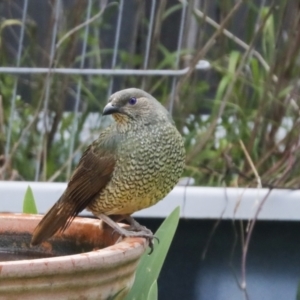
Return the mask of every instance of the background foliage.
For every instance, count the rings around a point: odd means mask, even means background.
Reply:
[[[299,80],[300,6],[298,1],[235,1],[231,0],[213,1],[170,1],[162,0],[157,3],[148,69],[174,69],[180,16],[183,5],[187,5],[187,12],[182,49],[180,53],[180,68],[190,67],[191,72],[176,82],[173,118],[184,137],[187,151],[187,163],[185,175],[193,177],[198,185],[257,186],[257,179],[254,175],[255,168],[264,186],[298,187],[300,181],[299,154]],[[34,180],[37,163],[41,166],[36,178],[47,181],[66,181],[86,145],[96,136],[102,126],[100,114],[107,98],[107,93],[111,78],[105,76],[43,75],[19,75],[16,103],[12,124],[12,133],[9,156],[5,156],[5,151],[11,106],[12,92],[17,77],[0,73],[0,179]],[[39,3],[31,0],[26,20],[25,37],[20,66],[47,67],[53,65],[60,67],[79,67],[84,28],[73,33],[57,47],[53,61],[49,58],[49,52],[54,21],[54,1]],[[150,1],[127,1],[125,8],[116,68],[142,69],[143,65],[149,21]],[[93,1],[92,15],[99,13],[100,8],[104,9],[103,15],[91,23],[86,56],[84,62],[85,68],[110,68],[112,57],[118,3]],[[20,35],[21,1],[7,1],[0,2],[0,66],[15,66],[17,45]],[[155,76],[146,78],[127,76],[114,78],[113,90],[134,86],[144,88],[169,108],[172,78]],[[73,28],[85,21],[87,1],[62,1],[57,38],[57,42]],[[74,140],[74,152],[70,153],[76,89],[79,79],[82,84],[78,125]],[[195,66],[200,58],[210,61],[211,69],[206,71],[195,71]],[[46,88],[51,77],[49,104],[44,110]]]

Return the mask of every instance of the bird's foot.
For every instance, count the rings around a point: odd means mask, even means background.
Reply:
[[[140,231],[151,234],[153,235],[152,231],[146,227],[137,222],[134,218],[128,215],[127,215],[123,218],[131,225],[126,229],[133,231]]]
[[[147,239],[149,247],[150,247],[150,255],[153,251],[154,247],[154,239],[155,239],[159,242],[158,238],[153,235],[152,231],[144,226],[141,225],[130,216],[126,216],[125,219],[129,222],[130,226],[125,228],[126,227],[121,227],[114,221],[109,217],[107,215],[101,214],[97,216],[114,230],[112,234],[117,233],[120,235],[120,238],[125,237],[141,237]]]
[[[127,227],[121,228],[123,227],[115,228],[114,229],[114,233],[117,232],[120,236],[120,238],[125,237],[138,237],[147,239],[150,250],[149,254],[151,254],[153,252],[154,248],[154,239],[159,240],[153,235],[152,231],[143,226],[146,229],[137,231],[130,230],[130,227],[125,228]]]

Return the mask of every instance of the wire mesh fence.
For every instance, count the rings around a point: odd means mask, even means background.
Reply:
[[[79,1],[69,4],[65,1],[58,0],[41,6],[41,10],[48,11],[48,19],[39,20],[37,9],[31,8],[32,16],[29,11],[30,2],[36,5],[37,1],[25,0],[23,1],[9,1],[1,8],[6,14],[6,24],[10,31],[4,39],[5,44],[14,65],[0,66],[0,73],[19,75],[13,78],[13,87],[9,110],[10,114],[5,136],[4,159],[8,161],[11,154],[13,141],[12,140],[14,122],[16,118],[16,102],[18,98],[23,98],[32,104],[33,100],[18,94],[24,85],[24,80],[29,81],[29,85],[34,83],[40,74],[42,77],[42,92],[35,117],[30,124],[39,120],[41,126],[38,139],[35,143],[35,169],[34,180],[47,179],[47,174],[41,174],[41,167],[44,162],[44,169],[46,173],[47,146],[54,120],[49,114],[52,109],[50,108],[53,95],[51,91],[56,85],[55,80],[61,75],[73,77],[69,79],[57,79],[71,81],[72,90],[71,103],[60,108],[63,111],[68,110],[72,112],[72,120],[69,127],[67,178],[71,172],[77,131],[84,95],[84,90],[90,89],[92,80],[91,76],[105,76],[98,108],[103,105],[108,95],[122,86],[120,77],[131,76],[138,76],[142,78],[139,82],[141,87],[145,88],[147,84],[147,76],[162,76],[171,78],[172,83],[169,107],[172,111],[174,99],[174,93],[176,78],[184,75],[188,72],[188,68],[179,69],[179,64],[187,5],[181,5],[177,8],[180,16],[176,30],[177,45],[171,68],[150,69],[150,48],[153,38],[153,31],[157,25],[154,21],[158,3],[154,0],[147,3],[143,1],[136,6],[131,0],[128,8],[123,0],[118,3],[106,1]],[[136,51],[124,46],[124,41],[133,44],[138,37],[131,34],[121,41],[122,27],[128,27],[127,31],[138,27],[142,19],[137,20],[135,24],[130,24],[128,17],[132,12],[134,18],[142,12],[146,13],[142,21],[148,23],[143,26],[143,33],[135,33],[143,36],[143,41],[133,47],[142,47],[138,64],[139,68],[129,68],[131,56],[136,55]],[[33,58],[30,57],[30,44],[35,42],[42,43],[45,55],[39,54]],[[34,26],[37,31],[45,20],[50,26],[42,31],[42,37],[36,37],[37,41],[32,38],[29,26]],[[68,55],[67,50],[71,47],[73,52],[72,59],[66,64],[61,57]],[[105,14],[108,19],[107,23],[112,29],[102,33]],[[128,61],[120,62],[121,51],[128,51]],[[65,12],[77,14],[76,20],[69,25],[68,19],[69,15]],[[99,36],[103,34],[109,48],[101,48],[101,42]],[[25,128],[20,137],[25,138],[29,128]],[[68,45],[72,39],[76,39],[73,46]],[[97,39],[98,43],[88,42],[93,38]],[[196,68],[201,68],[206,65],[200,63]],[[21,21],[15,17],[21,14]],[[69,93],[65,93],[62,97],[68,97]],[[42,59],[41,63],[37,62],[38,57]],[[96,63],[97,59],[106,61]],[[16,30],[13,25],[20,26]],[[65,102],[64,98],[57,101]],[[83,79],[82,74],[88,78]]]
[[[180,68],[180,59],[182,48],[183,35],[187,16],[187,4],[181,4],[175,7],[176,19],[173,36],[170,40],[173,48],[172,61],[160,69],[152,68],[151,57],[155,56],[151,50],[155,38],[153,31],[158,31],[161,20],[154,14],[163,12],[167,3],[159,3],[155,0],[136,3],[130,1],[126,2],[122,0],[118,3],[111,1],[75,1],[71,3],[59,0],[37,5],[37,1],[29,0],[23,1],[9,1],[1,8],[6,20],[3,27],[7,26],[8,32],[4,32],[3,42],[8,55],[11,60],[10,65],[0,67],[0,74],[13,74],[13,85],[9,108],[9,119],[5,134],[4,158],[6,162],[10,162],[10,158],[17,148],[12,149],[14,142],[12,137],[16,118],[16,104],[18,97],[33,105],[32,94],[36,80],[42,79],[37,90],[41,90],[39,101],[34,104],[38,106],[33,119],[21,133],[19,142],[26,137],[33,122],[39,122],[39,136],[35,142],[35,172],[28,178],[36,180],[50,178],[47,174],[47,157],[49,149],[51,130],[54,131],[51,103],[54,103],[52,89],[56,87],[55,80],[71,81],[71,92],[64,93],[61,97],[70,99],[58,100],[67,103],[61,107],[59,112],[55,111],[56,116],[66,110],[71,112],[72,120],[68,129],[68,153],[66,171],[66,177],[70,177],[76,143],[79,120],[83,112],[82,105],[84,96],[84,90],[95,89],[92,76],[102,76],[101,96],[97,104],[98,108],[90,109],[101,111],[100,107],[104,104],[108,95],[126,85],[125,77],[130,76],[141,77],[130,85],[137,85],[143,88],[150,87],[146,77],[157,76],[163,78],[169,77],[170,84],[165,94],[170,94],[169,111],[173,111],[176,79],[188,73],[189,67]],[[44,53],[38,53],[32,57],[32,43],[39,43]],[[199,61],[195,69],[205,69],[209,65],[204,61]],[[67,55],[71,47],[72,58],[66,62],[61,58]],[[23,94],[26,85],[31,85],[29,95]],[[40,19],[38,13],[47,11],[47,17]],[[69,21],[71,13],[77,14],[76,20]],[[103,29],[103,24],[107,24],[112,27],[108,30]],[[33,38],[32,27],[38,31]],[[76,40],[73,45],[69,45],[71,39]],[[132,24],[127,18],[136,19]],[[70,76],[69,80],[58,75]],[[96,122],[94,128],[101,126]],[[138,63],[130,61],[136,58]],[[44,173],[40,173],[43,164]],[[49,24],[46,29],[43,23]],[[127,56],[122,60],[122,54]],[[90,42],[94,38],[96,43]],[[156,32],[156,36],[161,33]]]

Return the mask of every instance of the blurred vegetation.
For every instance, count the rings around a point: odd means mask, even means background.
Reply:
[[[190,67],[190,73],[177,80],[173,114],[174,119],[185,140],[187,152],[187,164],[184,176],[194,177],[197,185],[210,186],[257,186],[256,170],[264,186],[298,188],[300,181],[299,148],[299,120],[300,4],[296,1],[235,1],[231,0],[213,1],[162,1],[157,2],[148,67],[152,69],[176,69],[176,49],[182,5],[187,4],[187,13],[180,59],[180,68]],[[104,76],[84,76],[48,74],[42,75],[21,75],[17,77],[0,73],[0,179],[34,180],[38,161],[40,166],[38,180],[65,181],[69,176],[68,169],[73,169],[86,145],[97,136],[100,126],[100,114],[106,101],[111,78]],[[20,66],[45,67],[52,66],[70,68],[79,67],[85,27],[83,27],[67,37],[59,46],[52,62],[49,53],[54,17],[54,0],[48,14],[43,26],[31,15],[27,15],[24,44]],[[131,17],[124,15],[116,68],[143,69],[150,14],[150,1],[130,1],[134,7]],[[84,64],[85,68],[110,68],[111,64],[118,5],[111,2],[102,15],[89,24],[88,44]],[[15,66],[22,8],[13,1],[4,1],[0,6],[4,16],[0,21],[0,66]],[[144,88],[169,108],[171,100],[172,77],[143,77],[126,76],[113,78],[113,91],[133,86]],[[66,33],[86,20],[87,1],[73,1],[71,5],[62,0],[63,6],[59,21],[57,44]],[[70,154],[70,149],[76,93],[79,79],[81,87],[78,123],[74,140],[74,155]],[[18,84],[9,155],[5,157],[13,91],[17,78]],[[210,61],[211,69],[206,71],[195,70],[199,58]],[[92,112],[99,121],[85,129]],[[46,88],[50,81],[49,105],[45,108]],[[99,3],[93,2],[92,17],[99,12]]]

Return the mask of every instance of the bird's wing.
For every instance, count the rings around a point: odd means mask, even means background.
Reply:
[[[96,154],[94,150],[92,145],[85,151],[68,185],[67,189],[65,193],[65,197],[69,199],[74,204],[73,217],[87,207],[88,205],[94,198],[106,185],[110,181],[115,165],[116,160],[114,156],[111,152],[100,150],[98,150]]]
[[[107,184],[110,180],[116,163],[114,152],[107,149],[102,149],[92,144],[88,148],[84,153],[69,183],[65,192],[52,208],[46,214],[35,229],[33,233],[31,244],[36,245],[47,239],[60,229],[62,231],[66,229],[76,215],[88,206]]]

